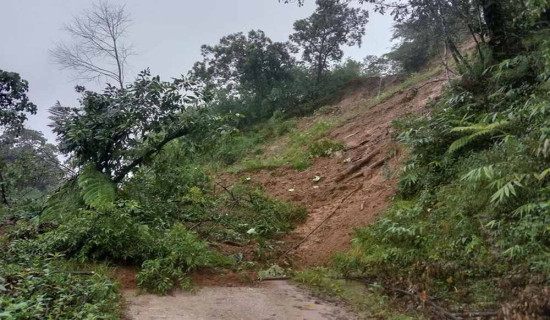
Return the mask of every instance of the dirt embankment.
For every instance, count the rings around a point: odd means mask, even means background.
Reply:
[[[329,138],[345,142],[346,149],[330,158],[320,158],[307,170],[299,172],[291,168],[284,167],[270,171],[266,170],[244,173],[256,182],[261,184],[266,192],[278,198],[296,202],[305,206],[309,213],[308,219],[287,240],[290,249],[289,254],[295,262],[295,267],[304,267],[318,265],[326,265],[334,254],[348,249],[354,229],[372,222],[378,214],[388,206],[397,184],[397,171],[405,156],[394,138],[392,122],[407,115],[428,113],[426,102],[442,94],[445,83],[443,73],[439,73],[427,80],[395,94],[381,103],[367,108],[373,104],[373,95],[378,91],[376,86],[361,87],[334,106],[333,117],[346,120],[337,128],[330,133]],[[314,122],[314,117],[300,121],[299,128],[305,128]],[[279,144],[275,143],[265,152],[276,153]],[[314,177],[320,177],[321,181],[315,182]]]

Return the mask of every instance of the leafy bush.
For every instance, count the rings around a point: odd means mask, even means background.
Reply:
[[[482,309],[498,308],[500,301],[512,299],[507,293],[531,285],[543,290],[550,275],[548,231],[549,189],[548,134],[550,97],[545,89],[547,81],[537,77],[546,64],[539,54],[548,44],[539,41],[539,48],[501,62],[474,77],[466,77],[456,83],[437,101],[432,104],[431,115],[396,123],[401,131],[399,139],[410,147],[410,160],[403,170],[399,187],[399,198],[377,222],[356,232],[350,252],[336,256],[334,263],[340,272],[376,279],[381,282],[408,283],[457,306]]]
[[[234,230],[243,235],[247,235],[257,239],[259,237],[268,239],[289,232],[294,228],[295,224],[304,220],[307,214],[305,208],[297,206],[274,199],[264,195],[261,191],[253,186],[241,185],[230,189],[231,195],[226,195],[220,203],[220,210],[222,214],[219,218],[219,224]],[[227,212],[228,207],[231,211],[231,215],[222,213]]]
[[[98,273],[92,275],[78,274],[63,270],[58,263],[33,260],[30,264],[12,263],[0,261],[0,317],[4,319],[118,319],[121,311],[120,295],[118,294],[116,285],[104,274]]]
[[[231,135],[225,136],[217,142],[216,146],[210,149],[212,160],[221,162],[225,166],[234,164],[244,158],[253,155],[260,154],[265,143],[281,136],[291,131],[296,126],[296,119],[285,119],[284,113],[276,111],[270,119],[256,126],[250,128],[246,128],[244,132],[237,132]]]
[[[336,151],[344,150],[345,148],[344,144],[340,142],[335,142],[328,139],[321,139],[323,140],[315,141],[308,146],[308,150],[311,158],[327,157],[331,156]]]
[[[139,287],[158,294],[165,294],[175,286],[179,284],[182,288],[191,289],[191,280],[185,275],[199,267],[210,266],[217,266],[230,265],[231,260],[227,258],[218,257],[208,249],[206,244],[198,239],[195,233],[188,230],[181,224],[177,224],[162,238],[161,242],[157,247],[159,258],[143,261],[142,270],[138,273],[137,278]]]

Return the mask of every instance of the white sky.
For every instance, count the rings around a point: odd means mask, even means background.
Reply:
[[[291,4],[282,4],[275,0],[132,0],[123,1],[111,0],[116,3],[125,3],[127,12],[131,15],[132,23],[128,37],[139,54],[130,58],[127,80],[132,79],[137,72],[149,66],[153,75],[159,74],[163,80],[185,74],[200,57],[200,45],[205,44],[216,44],[222,36],[241,31],[246,32],[252,29],[262,29],[273,41],[287,41],[295,20],[309,16],[314,10],[314,0],[306,0],[306,5],[301,7]],[[0,16],[4,27],[0,52],[0,69],[20,73],[23,78],[29,81],[29,97],[38,107],[38,115],[30,117],[27,126],[43,132],[52,143],[55,137],[48,126],[48,110],[58,100],[64,105],[76,106],[78,97],[73,88],[77,83],[73,81],[69,72],[61,71],[53,64],[48,52],[56,42],[65,37],[62,27],[83,10],[91,7],[93,0],[0,0]],[[345,55],[361,61],[368,54],[381,55],[389,50],[391,34],[391,17],[378,15],[372,11],[362,48],[345,48]],[[88,89],[101,89],[97,84],[84,84]]]

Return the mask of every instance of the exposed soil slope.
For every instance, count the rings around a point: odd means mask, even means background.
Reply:
[[[334,253],[349,249],[349,242],[355,228],[371,223],[377,215],[389,205],[390,198],[394,193],[397,182],[396,172],[403,157],[403,152],[395,142],[391,121],[413,114],[427,114],[426,102],[442,94],[445,83],[443,73],[437,73],[429,80],[415,84],[410,88],[397,93],[383,102],[373,106],[373,96],[379,89],[375,86],[369,86],[358,89],[336,105],[331,117],[347,120],[329,134],[330,138],[345,142],[346,150],[335,154],[332,158],[320,158],[309,169],[299,172],[289,167],[245,173],[256,182],[261,184],[268,193],[278,198],[297,202],[305,206],[310,214],[307,221],[296,229],[295,233],[287,239],[290,249],[300,244],[297,248],[293,249],[288,252],[294,259],[296,266],[301,267],[328,264]],[[281,142],[272,144],[265,152],[275,155],[284,143],[284,137]],[[298,127],[305,128],[314,122],[315,117],[302,120]],[[378,151],[369,161],[361,161],[374,151]],[[346,176],[342,174],[355,166],[357,170]],[[317,184],[312,180],[317,176],[322,178]],[[356,167],[362,162],[362,167]]]

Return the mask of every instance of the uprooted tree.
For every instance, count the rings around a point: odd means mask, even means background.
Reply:
[[[221,118],[207,113],[205,109],[200,107],[201,99],[197,88],[184,78],[175,79],[171,82],[161,81],[159,77],[151,77],[147,70],[140,73],[135,82],[123,89],[108,86],[103,93],[88,91],[79,86],[76,90],[82,93],[81,108],[72,108],[57,104],[50,109],[53,130],[58,136],[60,151],[70,156],[72,163],[77,167],[82,167],[90,164],[110,178],[114,183],[119,183],[133,170],[146,162],[172,140],[193,134],[205,136]]]

